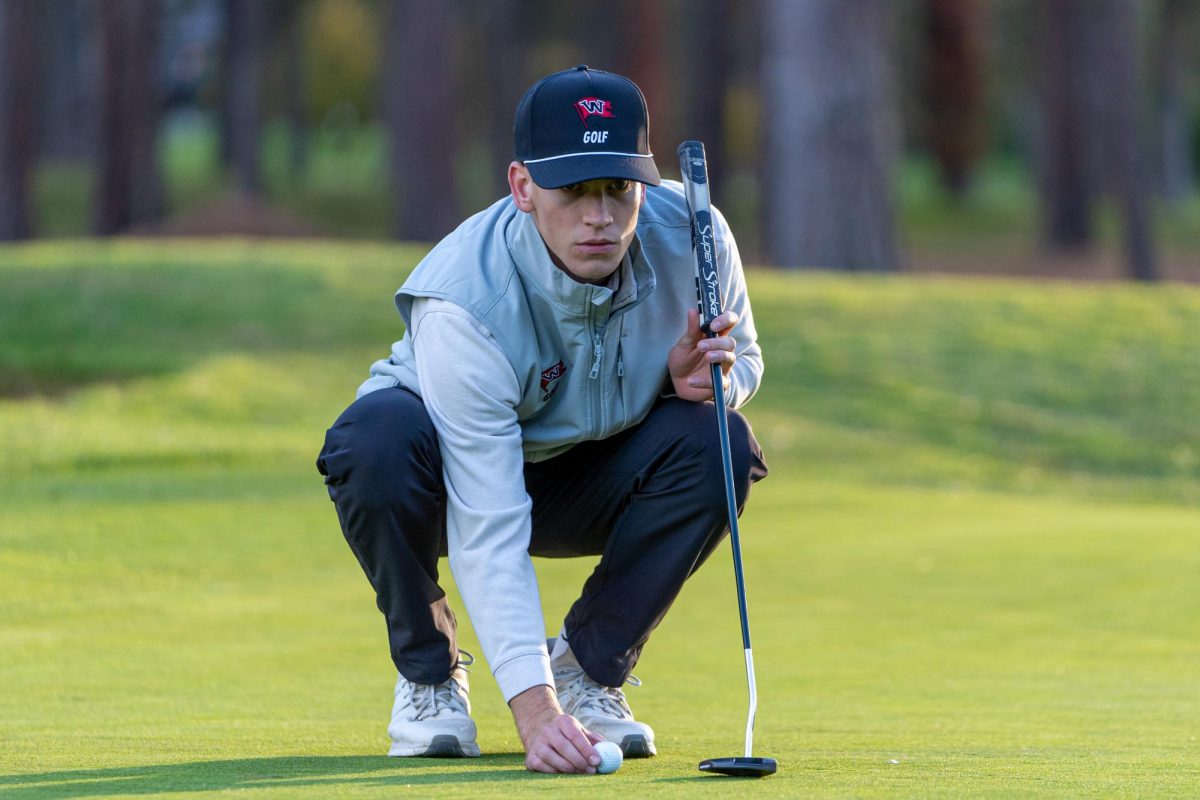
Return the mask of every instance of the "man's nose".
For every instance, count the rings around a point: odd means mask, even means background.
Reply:
[[[601,192],[588,197],[586,202],[584,219],[587,224],[600,228],[605,227],[613,222],[613,218],[610,206],[611,201],[605,193]]]

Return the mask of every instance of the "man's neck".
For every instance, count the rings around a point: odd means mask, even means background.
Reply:
[[[606,286],[615,292],[620,284],[620,276],[624,265],[628,258],[628,249],[623,256],[616,269],[606,277],[589,280],[584,279],[573,273],[543,240],[543,244],[550,259],[555,266],[576,282],[583,284]]]

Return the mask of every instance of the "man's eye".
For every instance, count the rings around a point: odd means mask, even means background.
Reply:
[[[574,183],[562,187],[562,191],[573,194],[580,194],[586,190],[585,184],[581,183]]]
[[[624,179],[615,180],[610,183],[610,190],[619,193],[626,193],[632,186],[632,181]]]

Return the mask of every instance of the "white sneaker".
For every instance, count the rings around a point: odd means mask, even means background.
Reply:
[[[476,725],[470,717],[469,686],[466,667],[474,662],[473,656],[460,650],[460,658],[450,678],[444,683],[433,685],[416,684],[399,675],[395,689],[395,699],[388,731],[392,741],[388,756],[479,757],[480,749],[476,741]]]
[[[655,756],[654,731],[647,725],[636,721],[621,689],[604,686],[591,679],[579,664],[570,648],[561,640],[550,640],[552,668],[559,702],[565,712],[573,716],[587,729],[620,746],[624,756],[628,758]],[[630,676],[626,681],[632,685],[641,685],[637,678]]]

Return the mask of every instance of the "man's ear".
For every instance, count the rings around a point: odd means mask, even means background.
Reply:
[[[531,195],[531,188],[534,183],[526,167],[519,162],[514,161],[509,164],[508,175],[508,182],[513,199],[517,207],[524,212],[531,212],[534,208]]]

